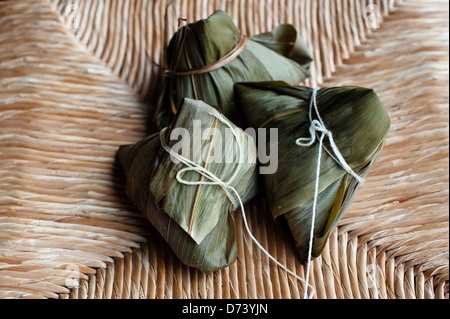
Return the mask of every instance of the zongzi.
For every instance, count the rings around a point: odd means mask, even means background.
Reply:
[[[291,84],[298,84],[309,76],[309,69],[312,58],[306,45],[300,35],[292,25],[286,24],[279,25],[273,31],[250,37],[241,34],[231,19],[224,11],[218,10],[208,18],[183,26],[174,34],[167,48],[167,65],[166,76],[163,89],[156,106],[155,124],[158,129],[168,126],[177,112],[177,107],[184,97],[201,100],[208,104],[219,107],[224,115],[234,123],[240,126],[239,119],[241,114],[233,108],[234,91],[233,86],[236,82],[281,80]]]
[[[240,201],[245,202],[251,199],[257,192],[256,156],[256,147],[252,137],[237,127],[222,115],[219,111],[203,102],[185,98],[171,126],[132,145],[121,146],[117,154],[126,174],[126,193],[132,201],[149,220],[165,239],[181,261],[190,266],[208,272],[230,265],[236,258],[235,227],[231,212],[240,206]],[[238,201],[234,192],[230,192],[228,188],[232,188],[240,197]]]
[[[362,177],[366,175],[373,166],[381,151],[390,125],[389,117],[376,93],[371,89],[359,87],[335,87],[316,89],[289,85],[283,82],[261,82],[257,83],[240,83],[235,85],[238,103],[245,113],[246,119],[252,128],[278,128],[278,168],[275,173],[262,175],[266,195],[273,218],[277,220],[284,217],[295,240],[299,261],[304,262],[320,255],[331,232],[350,205]],[[313,230],[311,255],[308,255],[312,228]],[[321,157],[317,157],[323,148]]]

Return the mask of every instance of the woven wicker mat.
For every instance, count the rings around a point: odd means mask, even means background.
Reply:
[[[0,298],[302,298],[305,286],[269,260],[254,244],[244,229],[239,210],[234,213],[237,229],[238,260],[231,266],[208,275],[181,264],[162,239],[124,195],[122,173],[114,158],[119,145],[136,142],[146,135],[148,118],[161,80],[160,68],[165,35],[172,36],[180,17],[193,21],[206,17],[217,8],[227,10],[243,33],[250,35],[268,30],[283,22],[292,23],[301,31],[314,53],[313,76],[305,84],[325,86],[351,84],[375,88],[388,111],[393,123],[386,146],[376,166],[358,192],[350,209],[332,234],[322,255],[313,261],[311,280],[316,289],[314,298],[449,298],[448,219],[449,205],[448,182],[449,102],[448,1],[328,0],[238,0],[152,1],[140,0],[112,1],[19,0],[0,3]],[[274,257],[303,277],[306,269],[295,259],[292,239],[286,229],[269,218],[262,198],[258,197],[248,204],[250,226],[255,236]]]

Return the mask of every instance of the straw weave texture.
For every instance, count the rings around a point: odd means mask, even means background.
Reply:
[[[391,118],[391,130],[379,160],[357,193],[353,203],[331,236],[321,256],[312,262],[312,282],[316,290],[314,298],[449,298],[449,159],[449,52],[448,1],[436,0],[353,0],[192,0],[126,0],[122,1],[94,0],[17,0],[0,2],[0,298],[303,298],[304,285],[269,260],[254,244],[244,229],[240,210],[235,212],[238,261],[226,268],[208,275],[182,264],[157,232],[124,195],[124,177],[114,155],[120,145],[136,142],[146,136],[153,103],[160,89],[164,42],[176,30],[179,17],[191,22],[206,17],[216,9],[227,10],[243,34],[251,35],[269,30],[283,22],[291,23],[300,30],[314,54],[312,77],[303,84],[314,86],[356,85],[375,88]],[[273,222],[261,196],[246,205],[250,226],[255,236],[276,259],[304,278],[306,268],[295,259],[293,240],[286,228]]]

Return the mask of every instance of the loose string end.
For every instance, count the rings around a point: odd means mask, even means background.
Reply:
[[[236,189],[231,186],[227,187],[232,190],[235,194],[239,201],[241,209],[241,213],[243,218],[245,228],[247,232],[252,240],[261,251],[271,260],[278,265],[278,266],[301,282],[305,284],[305,299],[311,299],[315,292],[315,287],[310,284],[306,278],[306,280],[302,278],[291,270],[282,264],[265,249],[254,236],[249,227],[246,214],[245,209],[240,196]],[[310,295],[307,295],[308,290],[308,285],[311,289]],[[307,274],[309,271],[307,269]],[[309,268],[309,261],[308,266]]]

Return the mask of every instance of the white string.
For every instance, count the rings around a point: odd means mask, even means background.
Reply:
[[[231,190],[238,199],[242,214],[245,228],[251,238],[254,242],[270,259],[287,272],[305,284],[305,297],[308,290],[307,286],[311,286],[311,291],[308,297],[310,299],[314,295],[315,288],[302,278],[293,272],[273,257],[259,242],[253,235],[248,224],[243,202],[239,194],[235,188],[229,184],[231,183],[237,175],[238,169],[235,170],[235,174],[226,182],[223,181],[214,174],[208,170],[173,151],[165,142],[164,133],[166,129],[165,127],[160,133],[160,138],[161,144],[165,150],[181,162],[188,167],[181,169],[177,172],[176,178],[178,182],[187,185],[217,185],[223,188],[233,204],[234,200],[227,190]],[[242,159],[244,155],[242,151],[242,144],[235,130],[221,114],[211,112],[208,114],[215,116],[231,130],[238,144],[238,150],[240,157],[240,161],[237,163],[243,163]],[[210,182],[202,181],[188,181],[183,179],[182,176],[186,171],[195,171],[211,181]]]
[[[324,137],[327,136],[333,152],[337,158],[339,163],[343,169],[356,178],[361,183],[365,180],[355,173],[350,167],[345,160],[335,144],[331,132],[327,129],[322,120],[319,113],[316,101],[317,92],[320,88],[313,88],[310,103],[309,110],[310,128],[309,126],[310,137],[301,137],[296,140],[296,144],[300,146],[307,147],[311,146],[315,142],[316,136],[316,132],[320,132],[321,134],[319,138],[319,145],[316,170],[314,194],[312,213],[312,218],[310,233],[307,261],[307,267],[305,280],[308,286],[313,242],[314,234],[314,226],[316,214],[318,194],[320,174],[321,158]],[[318,120],[312,118],[313,106]],[[307,294],[307,290],[306,288],[304,296],[306,298]]]
[[[331,132],[327,129],[320,116],[317,105],[316,100],[317,90],[318,92],[319,88],[313,88],[312,93],[309,109],[310,128],[309,126],[310,137],[304,137],[296,139],[296,144],[302,146],[306,147],[310,146],[315,142],[316,136],[317,131],[322,133],[321,136],[327,136],[331,147],[333,152],[337,158],[339,163],[343,169],[353,176],[360,182],[364,182],[364,179],[354,172],[347,163],[340,152],[335,143]],[[315,112],[318,119],[316,120],[312,120],[312,115],[313,107]]]

